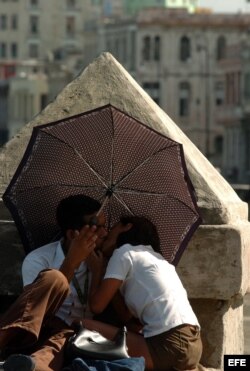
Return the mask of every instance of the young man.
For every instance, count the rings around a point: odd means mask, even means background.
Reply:
[[[0,324],[0,350],[4,350],[5,356],[12,354],[3,365],[3,369],[9,371],[34,370],[38,371],[61,370],[63,363],[63,349],[65,342],[73,333],[73,323],[91,315],[86,312],[86,290],[88,278],[88,273],[85,261],[88,256],[96,247],[100,248],[107,233],[105,226],[105,218],[102,212],[96,219],[96,225],[91,227],[91,220],[100,208],[100,203],[92,198],[82,195],[74,195],[61,201],[57,209],[57,221],[62,233],[62,239],[39,248],[28,254],[23,263],[22,271],[24,287],[23,292],[18,299],[1,319]],[[31,355],[31,358],[27,357],[21,354]],[[18,355],[12,355],[16,353],[23,353]]]

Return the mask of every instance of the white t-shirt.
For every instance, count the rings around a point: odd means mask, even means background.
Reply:
[[[52,243],[45,245],[29,253],[25,258],[23,262],[22,268],[22,272],[23,284],[25,287],[28,284],[32,283],[39,273],[41,271],[45,269],[59,269],[64,259],[64,255],[60,240]],[[71,282],[70,287],[70,292],[69,294],[55,315],[63,320],[69,325],[75,320],[81,320],[83,317],[83,307],[79,299],[75,288]],[[85,263],[81,263],[78,269],[75,273],[77,279],[81,288],[84,288],[84,285],[87,274],[87,268]],[[91,318],[91,316],[89,312],[86,312],[85,317]]]
[[[199,326],[198,321],[187,298],[187,294],[175,270],[175,267],[167,262],[162,256],[154,251],[151,246],[134,246],[126,244],[115,250],[108,264],[104,279],[111,278],[122,280],[123,282],[120,290],[130,311],[140,320],[143,325],[143,333],[145,337],[150,337],[162,333],[182,324],[187,324]]]

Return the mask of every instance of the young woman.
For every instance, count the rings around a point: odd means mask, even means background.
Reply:
[[[200,326],[187,298],[187,294],[173,266],[166,261],[160,253],[160,246],[158,234],[155,226],[148,220],[143,217],[123,217],[118,224],[110,231],[104,246],[104,252],[115,249],[109,261],[103,280],[101,275],[103,262],[102,255],[93,252],[87,262],[92,274],[92,280],[89,301],[91,310],[95,313],[101,313],[118,292],[121,293],[128,308],[131,316],[138,318],[142,325],[141,333],[128,332],[127,343],[129,355],[133,357],[144,356],[147,370],[195,370],[202,354],[202,345],[200,337]],[[91,320],[85,320],[84,324],[87,328],[98,331],[104,336],[111,339],[115,336],[117,329],[103,323]]]

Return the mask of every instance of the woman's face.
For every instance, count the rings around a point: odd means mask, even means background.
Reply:
[[[114,225],[108,233],[106,238],[105,238],[103,242],[102,249],[101,249],[103,253],[106,257],[110,257],[112,254],[117,245],[117,239],[120,234],[130,229],[132,225],[130,223],[126,225],[124,225],[120,222],[118,222],[118,223]]]

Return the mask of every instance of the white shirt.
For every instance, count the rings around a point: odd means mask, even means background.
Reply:
[[[64,255],[60,240],[52,243],[45,245],[29,253],[25,258],[23,262],[22,268],[22,272],[23,284],[25,287],[28,284],[32,283],[41,270],[52,268],[53,269],[59,269],[64,259]],[[69,294],[56,314],[56,316],[62,319],[69,325],[75,320],[81,320],[83,317],[83,307],[79,299],[75,288],[71,282],[70,287],[70,292]],[[84,283],[86,278],[87,272],[87,268],[85,263],[81,263],[78,269],[75,273],[77,279],[81,288],[84,288]],[[85,317],[89,317],[89,313],[85,313]]]
[[[121,293],[124,297],[126,303],[133,315],[140,319],[143,326],[143,336],[150,337],[162,333],[182,324],[187,324],[199,326],[198,321],[187,298],[187,294],[175,270],[175,267],[167,262],[162,256],[154,251],[151,246],[134,246],[126,244],[115,250],[108,264],[104,279],[111,278],[122,280]]]

